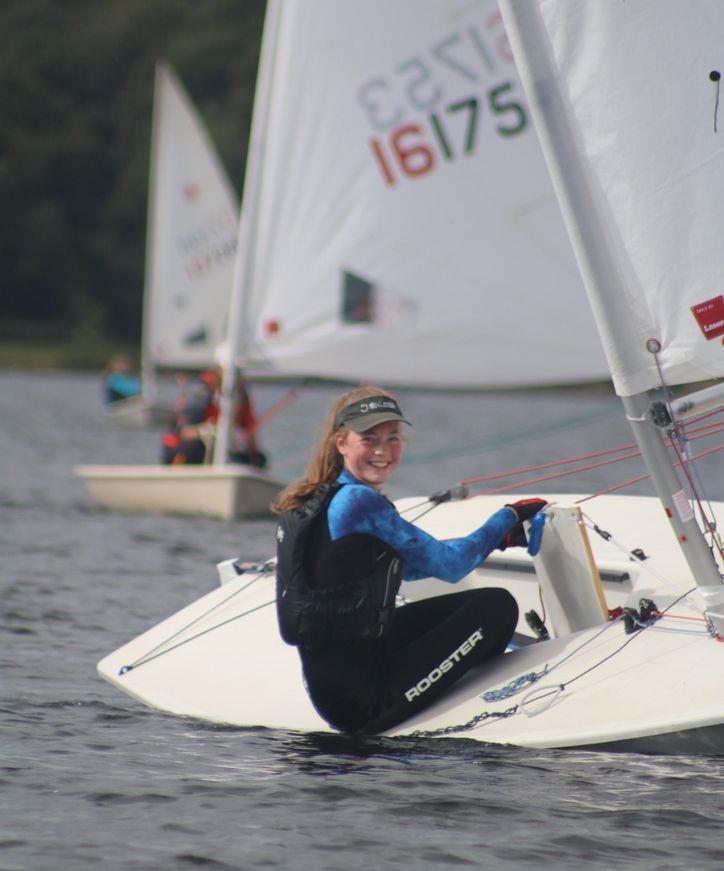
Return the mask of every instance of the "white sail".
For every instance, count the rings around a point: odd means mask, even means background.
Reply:
[[[201,368],[214,363],[214,350],[225,338],[227,314],[231,289],[238,218],[238,201],[206,130],[179,81],[167,64],[158,63],[156,71],[151,172],[149,202],[149,221],[143,335],[144,370],[154,366]]]
[[[265,110],[252,132],[252,151],[259,156],[255,179],[247,178],[246,189],[259,192],[243,209],[253,229],[238,252],[248,269],[238,271],[244,298],[244,336],[237,337],[244,361],[265,362],[284,373],[422,385],[471,387],[571,382],[608,378],[606,364],[515,69],[496,4],[490,0],[369,0],[363,3],[341,3],[336,0],[293,0],[269,6],[275,32],[261,61],[275,72],[264,84]]]
[[[556,111],[565,121],[549,133],[552,173],[567,177],[562,201],[618,393],[624,398],[665,384],[682,384],[724,376],[724,248],[721,241],[724,192],[724,101],[719,102],[720,73],[724,71],[724,11],[720,0],[636,0],[632,2],[531,1],[527,3],[500,3],[511,35],[519,26],[542,33],[533,57],[525,48],[516,56],[526,84],[537,97],[543,115]],[[652,354],[652,338],[662,347],[657,355]]]

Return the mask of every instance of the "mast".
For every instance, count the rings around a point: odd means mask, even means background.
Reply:
[[[621,398],[644,462],[650,475],[654,487],[698,585],[703,586],[724,583],[714,557],[698,524],[663,438],[665,429],[672,423],[665,420],[657,420],[656,408],[665,405],[663,394],[651,392]]]
[[[264,154],[270,97],[273,81],[280,13],[278,0],[270,0],[267,7],[253,110],[240,218],[238,240],[230,300],[227,340],[223,349],[223,358],[219,362],[223,369],[219,406],[219,419],[214,447],[213,464],[218,466],[227,463],[234,420],[234,398],[236,393],[238,369],[244,367],[248,361],[250,328],[248,321],[248,299],[254,268],[252,253],[256,224],[256,215],[260,195],[261,165]]]
[[[150,340],[152,334],[151,321],[153,314],[151,295],[151,287],[153,283],[153,265],[157,212],[157,178],[159,154],[162,105],[162,80],[166,75],[165,63],[158,61],[155,68],[149,173],[144,286],[142,318],[141,362],[142,393],[148,402],[154,401],[157,391],[157,380]]]
[[[591,187],[576,142],[576,133],[570,123],[556,73],[549,56],[549,42],[537,3],[500,0],[500,6],[523,84],[526,90],[544,153],[599,329],[607,347],[619,349],[625,355],[625,343],[638,340],[613,319],[611,300],[625,299],[622,287],[624,278],[617,264],[599,207],[599,201]],[[621,398],[651,480],[698,586],[722,584],[723,580],[713,555],[697,523],[651,411],[652,394],[648,391]]]

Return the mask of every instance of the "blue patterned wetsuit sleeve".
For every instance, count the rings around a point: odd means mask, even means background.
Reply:
[[[403,578],[408,581],[432,576],[451,583],[459,581],[480,564],[501,541],[517,520],[514,510],[504,508],[496,512],[479,528],[465,537],[444,541],[440,541],[402,518],[392,504],[370,487],[351,484],[341,488],[332,499],[327,514],[331,540],[337,540],[347,535],[360,533],[375,536],[394,549],[403,561]]]

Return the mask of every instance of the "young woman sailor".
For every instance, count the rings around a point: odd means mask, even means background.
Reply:
[[[374,734],[395,726],[434,702],[471,667],[504,651],[514,632],[519,614],[515,598],[503,588],[485,588],[444,595],[394,608],[400,581],[434,576],[453,584],[468,575],[494,548],[526,543],[522,524],[546,504],[542,499],[528,499],[500,509],[472,534],[441,542],[402,518],[380,490],[400,463],[403,446],[401,424],[408,424],[395,400],[379,388],[363,387],[344,394],[333,406],[320,442],[304,478],[287,488],[273,507],[281,516],[277,531],[277,613],[282,639],[298,648],[308,692],[318,713],[333,727],[344,732]]]

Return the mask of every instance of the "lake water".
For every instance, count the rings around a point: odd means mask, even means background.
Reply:
[[[273,520],[233,523],[183,518],[114,515],[93,507],[72,467],[79,463],[156,462],[159,433],[117,429],[104,420],[97,377],[68,373],[38,374],[0,371],[0,767],[0,869],[221,869],[574,868],[679,869],[724,867],[724,760],[489,747],[467,739],[349,739],[342,736],[217,727],[150,710],[101,681],[94,668],[101,657],[217,584],[215,563],[234,555],[256,561],[273,553]],[[432,394],[402,391],[402,408],[414,424],[406,456],[388,495],[426,494],[471,477],[615,447],[633,440],[617,399],[608,392],[546,392],[508,396]],[[262,438],[279,476],[297,475],[336,389],[309,387],[269,425]],[[551,490],[590,491],[636,476],[642,468],[633,461],[591,470],[547,485]],[[724,463],[715,455],[701,462],[699,472],[709,497],[724,500]],[[282,385],[257,386],[254,397],[262,413],[286,392]],[[625,492],[650,493],[645,481]]]

